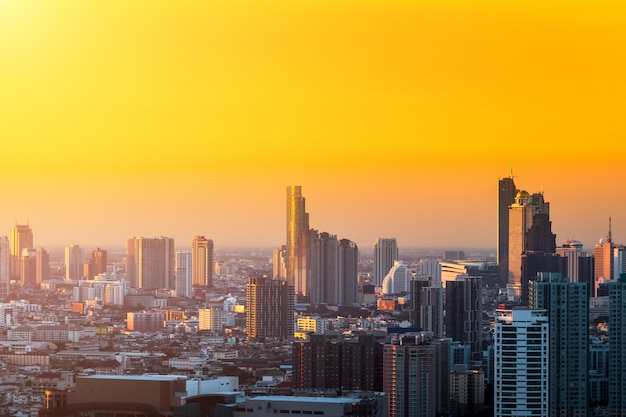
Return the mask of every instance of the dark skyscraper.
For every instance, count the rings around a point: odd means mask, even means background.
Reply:
[[[95,249],[97,250],[92,251],[91,263],[93,270],[93,275],[96,276],[107,272],[107,251],[100,248]]]
[[[482,311],[481,278],[477,277],[460,275],[453,281],[447,281],[445,291],[445,307],[446,313],[444,323],[446,336],[471,347],[471,360],[478,360],[482,359]]]
[[[250,277],[246,289],[246,323],[248,336],[254,339],[271,338],[284,338],[293,336],[294,326],[294,293],[293,286],[284,280],[277,280],[266,278]]]
[[[508,281],[508,274],[509,268],[508,264],[509,244],[509,206],[514,203],[517,190],[513,178],[512,171],[508,178],[499,179],[498,184],[498,202],[497,225],[497,262],[500,268],[500,283],[501,287],[505,287]]]
[[[548,376],[549,380],[548,407],[548,415],[552,417],[566,416],[570,417],[586,417],[588,413],[588,369],[589,335],[588,325],[589,317],[589,287],[587,283],[570,282],[559,273],[539,273],[534,281],[530,281],[530,294],[529,307],[533,309],[543,309],[547,311],[548,318],[549,364]]]

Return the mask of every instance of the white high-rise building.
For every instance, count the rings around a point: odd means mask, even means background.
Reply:
[[[373,272],[372,281],[374,285],[381,286],[384,278],[386,277],[390,270],[394,265],[394,261],[398,261],[398,248],[396,238],[378,238],[378,239],[373,248],[374,249]]]
[[[8,236],[0,236],[0,302],[5,300],[5,298],[9,295],[10,287],[10,242]]]
[[[495,384],[494,395],[495,417],[514,416],[529,416],[548,417],[549,391],[549,332],[547,310],[520,308],[511,310],[496,310],[495,323]]]
[[[182,296],[188,298],[193,298],[192,279],[192,251],[180,250],[176,252],[176,285],[175,289],[177,296]]]
[[[66,281],[75,281],[83,278],[83,268],[84,258],[83,249],[78,245],[73,245],[65,248],[65,259],[66,277]]]

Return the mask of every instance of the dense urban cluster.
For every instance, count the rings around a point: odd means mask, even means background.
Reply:
[[[550,207],[542,192],[531,194],[517,188],[512,176],[498,181],[497,251],[400,248],[395,238],[380,238],[369,248],[360,250],[354,242],[311,228],[300,186],[287,187],[287,243],[271,250],[259,248],[220,248],[204,236],[194,236],[189,249],[177,249],[171,237],[132,237],[123,248],[86,250],[78,244],[62,249],[36,247],[30,225],[16,224],[10,237],[0,237],[0,416],[79,416],[108,417],[153,416],[233,417],[279,415],[402,417],[423,416],[622,416],[626,400],[621,388],[626,382],[626,265],[623,246],[613,243],[611,231],[588,253],[580,242],[570,241],[558,246],[551,230]]]

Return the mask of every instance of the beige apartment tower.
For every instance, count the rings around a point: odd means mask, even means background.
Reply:
[[[202,236],[194,236],[192,243],[192,283],[194,286],[213,287],[213,276],[214,246],[213,241]]]

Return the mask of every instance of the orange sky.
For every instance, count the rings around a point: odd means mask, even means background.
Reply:
[[[572,237],[590,246],[608,231],[608,217],[612,215],[614,240],[626,243],[626,217],[624,116],[626,112],[626,4],[617,1],[449,0],[330,1],[238,0],[185,1],[73,0],[38,1],[0,0],[0,234],[9,234],[15,221],[31,223],[37,245],[123,245],[126,237],[164,235],[176,238],[177,247],[189,246],[195,233],[214,238],[217,247],[242,244],[276,246],[285,242],[285,186],[302,184],[313,226],[370,247],[378,236],[397,237],[400,246],[495,247],[496,182],[513,167],[517,185],[533,193],[544,187],[546,199],[551,202],[553,228],[559,243]]]

